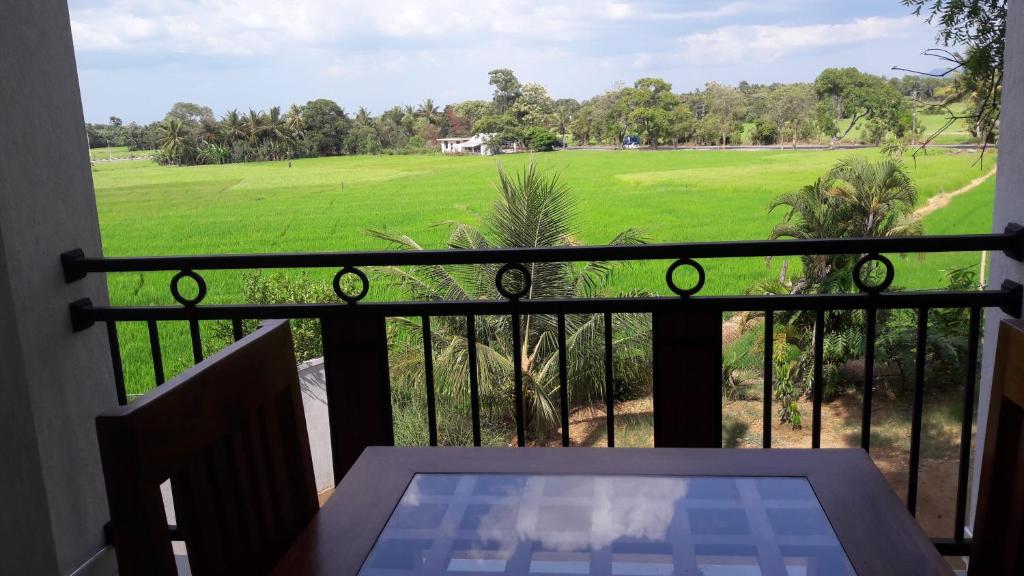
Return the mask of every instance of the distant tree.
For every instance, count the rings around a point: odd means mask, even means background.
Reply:
[[[554,101],[549,95],[545,87],[536,83],[526,83],[521,88],[521,92],[509,110],[517,118],[522,128],[537,127],[548,127],[553,123]]]
[[[215,124],[215,118],[211,108],[188,102],[176,102],[165,116],[165,119],[178,119],[185,127],[197,130],[204,123],[211,124]]]
[[[353,119],[353,123],[357,126],[362,126],[364,127],[373,125],[373,119],[368,109],[361,105],[358,109],[356,114]]]
[[[706,100],[708,114],[703,120],[706,126],[720,135],[721,147],[726,145],[729,135],[742,128],[742,121],[746,112],[746,103],[743,95],[738,89],[714,82],[710,82],[706,84],[704,93]]]
[[[695,121],[690,108],[680,100],[678,104],[669,112],[667,134],[672,140],[675,145],[688,140],[693,137],[695,125]]]
[[[818,119],[819,125],[830,137],[830,147],[843,140],[857,125],[860,120],[874,120],[886,130],[900,132],[900,117],[908,107],[903,96],[881,77],[863,73],[855,68],[830,68],[823,71],[815,81],[815,88],[819,101],[819,110]],[[845,129],[840,124],[845,120],[849,122]]]
[[[454,118],[450,122],[456,135],[468,135],[472,131],[478,120],[490,114],[492,110],[491,103],[480,100],[468,100],[456,104],[451,107]]]
[[[237,140],[243,139],[246,134],[244,123],[242,116],[236,108],[227,112],[220,123],[222,139],[229,144]]]
[[[285,116],[285,127],[291,135],[293,140],[298,139],[301,135],[303,127],[303,109],[301,105],[293,104]]]
[[[442,115],[441,111],[433,101],[432,99],[428,98],[416,108],[416,116],[425,120],[428,124],[435,125],[439,124]]]
[[[351,122],[341,107],[332,100],[324,99],[309,101],[303,108],[302,121],[302,130],[305,137],[318,155],[335,155],[341,152],[343,143]]]
[[[246,135],[250,140],[257,141],[264,137],[266,129],[266,118],[263,113],[250,109],[248,113],[243,120],[243,124]]]
[[[628,111],[628,121],[645,139],[647,143],[656,149],[659,142],[668,133],[671,126],[671,113],[674,108],[679,105],[679,100],[671,91],[672,85],[664,80],[655,78],[643,78],[635,82],[634,87],[625,89],[623,95],[623,103]]]
[[[502,68],[492,70],[488,73],[489,79],[489,84],[494,87],[493,100],[496,113],[503,114],[508,111],[522,93],[522,86],[512,69]]]
[[[766,115],[776,129],[780,147],[784,146],[785,133],[788,128],[792,136],[792,145],[795,150],[802,128],[814,122],[817,102],[815,91],[813,85],[800,83],[781,86],[770,93]]]
[[[580,103],[574,99],[570,98],[563,98],[555,101],[553,115],[554,125],[564,143],[566,134],[573,120],[575,115],[580,110]]]
[[[194,154],[194,143],[193,138],[184,121],[176,117],[169,117],[161,124],[159,146],[162,153],[167,162],[180,165],[192,163]]]

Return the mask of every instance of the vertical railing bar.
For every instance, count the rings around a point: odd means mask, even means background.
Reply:
[[[165,375],[163,363],[161,347],[157,321],[148,319],[147,324],[149,335],[155,382],[157,386],[162,385],[165,381]]]
[[[870,451],[871,418],[873,389],[877,319],[877,310],[869,307],[865,312],[867,316],[865,350],[865,366],[862,417],[862,423],[861,446],[866,452]]]
[[[436,404],[433,361],[431,324],[429,316],[421,316],[422,322],[424,361],[424,367],[426,382],[426,390],[428,417],[428,428],[429,442],[430,446],[437,446],[437,435]]]
[[[823,361],[825,310],[820,309],[816,311],[814,331],[814,355],[812,391],[812,448],[820,448],[822,420],[821,412],[823,397]]]
[[[242,320],[238,318],[234,318],[236,319],[232,319],[232,329],[233,337],[236,342],[242,339],[244,335]]]
[[[908,510],[912,515],[916,515],[922,424],[926,353],[927,349],[928,308],[923,307],[918,310],[918,324],[916,346],[915,371],[915,385],[912,412],[912,422],[910,446],[910,457],[908,477],[907,504]]]
[[[613,368],[613,354],[612,345],[613,341],[612,324],[612,314],[609,312],[604,312],[604,354],[605,386],[607,429],[607,443],[608,447],[615,447],[615,442],[614,391]]]
[[[194,361],[197,364],[203,360],[203,356],[201,336],[199,321],[195,319],[188,320]]]
[[[108,321],[106,324],[112,364],[113,368],[117,400],[119,405],[127,405],[127,396],[124,377],[124,373],[117,329],[115,321]]]
[[[522,361],[522,350],[520,316],[518,313],[512,313],[512,320],[513,357],[514,377],[514,389],[515,415],[517,434],[517,444],[521,447],[525,446],[525,422],[523,388]]]
[[[964,538],[967,497],[967,488],[970,460],[970,450],[974,407],[973,409],[980,333],[981,308],[974,306],[970,310],[970,315],[968,339],[967,370],[964,395],[964,401],[960,448],[960,454],[954,535],[956,542],[963,542]]]
[[[763,448],[771,448],[772,442],[772,418],[773,382],[774,310],[766,310],[764,320],[764,355],[763,378],[763,421],[762,442]]]
[[[567,357],[566,334],[566,320],[565,315],[560,313],[557,317],[558,347],[559,355],[559,382],[560,404],[560,413],[562,433],[562,445],[566,447],[570,445],[569,399],[568,394]]]
[[[475,316],[467,315],[467,339],[468,357],[470,377],[470,390],[471,410],[473,441],[474,446],[481,446],[481,431],[480,408],[476,340]]]

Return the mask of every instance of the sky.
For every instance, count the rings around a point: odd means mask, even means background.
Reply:
[[[892,76],[891,66],[932,71],[938,62],[920,53],[935,44],[935,29],[896,0],[568,0],[68,0],[86,121],[104,122],[112,115],[142,123],[161,119],[174,102],[189,101],[212,107],[218,117],[231,108],[258,110],[321,98],[332,98],[350,113],[364,105],[375,115],[394,105],[416,104],[429,97],[439,104],[492,97],[486,73],[493,68],[512,68],[522,82],[541,82],[553,97],[589,98],[616,85],[649,76],[664,78],[679,92],[702,87],[707,80],[730,84],[811,81],[824,67],[855,66],[864,71]]]

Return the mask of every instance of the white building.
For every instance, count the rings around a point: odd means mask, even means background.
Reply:
[[[487,143],[495,134],[480,133],[473,136],[467,137],[454,137],[437,139],[441,146],[441,151],[445,154],[472,154],[489,155],[494,153]]]

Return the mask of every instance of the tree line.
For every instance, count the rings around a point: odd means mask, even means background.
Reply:
[[[429,98],[418,105],[395,106],[376,116],[362,106],[352,116],[333,100],[319,99],[291,106],[286,112],[277,106],[265,111],[231,109],[218,119],[210,107],[184,102],[176,103],[161,121],[143,125],[111,117],[107,124],[86,124],[90,147],[123,146],[140,150],[157,150],[157,162],[180,165],[213,164],[355,154],[405,154],[435,152],[438,138],[486,133],[501,143],[539,151],[550,150],[561,145],[621,145],[628,138],[649,147],[683,144],[713,146],[744,144],[794,146],[801,142],[836,144],[853,141],[880,145],[886,139],[909,141],[918,139],[912,117],[914,106],[941,105],[945,94],[953,93],[956,79],[912,75],[889,79],[850,68],[828,68],[811,83],[739,84],[735,87],[709,81],[702,89],[681,93],[674,92],[671,83],[659,78],[640,78],[630,86],[620,85],[582,102],[569,98],[554,99],[541,83],[522,83],[511,69],[492,69],[488,77],[493,99],[463,101],[441,107]]]

